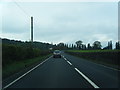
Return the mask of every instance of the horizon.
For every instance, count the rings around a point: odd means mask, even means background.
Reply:
[[[118,42],[118,13],[117,11],[118,7],[118,3],[116,2],[71,2],[73,3],[67,2],[40,2],[4,2],[2,8],[3,9],[2,14],[2,31],[1,38],[6,38],[25,41],[30,41],[30,17],[33,16],[34,20],[34,41],[50,43],[57,44],[61,42],[71,44],[75,44],[75,42],[79,40],[83,41],[83,43],[88,44],[88,43],[92,44],[95,41],[100,41],[103,47],[107,46],[107,41],[112,41],[114,45],[117,40]],[[37,11],[39,10],[40,12]]]
[[[54,45],[56,45],[60,43],[62,43],[67,44],[71,46],[72,44],[75,45],[76,45],[74,41],[74,43],[68,43],[60,42],[56,44],[55,44],[51,42],[50,43],[48,42],[35,41],[32,42],[35,42],[46,43]],[[0,37],[0,39],[4,39],[17,41],[24,42],[24,43],[27,42],[31,42],[31,40],[29,41],[25,41],[13,39],[3,38]],[[110,41],[106,42],[106,46],[103,46],[101,42],[101,46],[102,45],[101,49],[102,49],[108,46],[108,42]],[[114,44],[112,40],[112,49],[116,49],[115,48],[116,41]],[[92,46],[93,46],[93,43],[95,42],[91,43],[82,43],[87,46],[89,44]],[[118,40],[117,42],[119,42]],[[78,41],[78,40],[77,39],[77,41]]]

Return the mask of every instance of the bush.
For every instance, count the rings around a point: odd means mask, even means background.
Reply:
[[[118,57],[118,53],[120,53],[119,51],[113,51],[115,50],[111,51],[107,51],[103,52],[105,51],[91,52],[76,52],[72,51],[74,52],[70,51],[68,51],[66,52],[72,55],[73,55],[84,58],[89,59],[90,59],[101,62],[105,62],[106,63],[118,65],[119,63]]]
[[[50,54],[50,52],[48,50],[44,51],[39,50],[41,49],[35,48],[30,47],[32,46],[25,47],[14,45],[6,44],[2,44],[2,63],[4,67],[5,65],[14,61],[24,60],[29,59],[40,56],[42,56]]]

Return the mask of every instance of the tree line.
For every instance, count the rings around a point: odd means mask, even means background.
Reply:
[[[31,43],[30,41],[24,41],[16,40],[12,40],[4,38],[2,40],[2,44],[7,44],[20,46],[25,47],[29,47]],[[42,50],[47,50],[51,47],[54,47],[54,45],[47,43],[40,42],[34,41],[32,45],[33,48],[38,48]]]
[[[91,45],[89,42],[87,45],[82,43],[84,42],[80,40],[79,40],[74,43],[76,44],[70,44],[60,43],[56,45],[56,49],[60,49],[64,50],[65,49],[71,49],[84,50],[100,50],[100,49],[104,50],[108,49],[109,51],[111,49],[112,51],[113,47],[112,41],[109,41],[107,46],[102,48],[101,42],[100,41],[96,41]],[[120,42],[119,41],[115,43],[115,48],[113,49],[120,49]]]
[[[30,59],[40,56],[42,57],[43,56],[50,54],[51,52],[49,49],[50,46],[51,48],[51,45],[47,43],[35,42],[33,43],[29,42],[25,42],[13,40],[6,39],[2,39],[2,63],[3,67],[10,63],[14,62],[15,61],[19,61],[23,60]]]

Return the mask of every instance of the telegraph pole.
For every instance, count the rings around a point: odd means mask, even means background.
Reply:
[[[33,43],[33,17],[31,17],[31,43]]]

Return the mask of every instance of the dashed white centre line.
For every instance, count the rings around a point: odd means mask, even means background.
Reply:
[[[63,59],[68,60],[66,58]]]
[[[74,69],[87,80],[94,88],[99,88],[97,85],[86,76],[76,68]]]
[[[72,65],[68,60],[67,62],[71,65]]]
[[[100,88],[92,81],[80,71],[76,68],[74,68],[83,78],[84,76],[84,79],[88,81],[94,88]],[[63,57],[67,62],[69,65],[72,65],[71,61],[70,63],[63,55]]]

